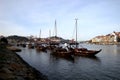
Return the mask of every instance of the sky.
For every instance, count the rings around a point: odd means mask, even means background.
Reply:
[[[55,26],[55,21],[56,19],[57,27],[57,36],[67,39],[71,39],[75,38],[75,21],[76,17],[78,20],[77,22],[78,40],[82,41],[83,40],[88,40],[96,36],[100,35],[104,35],[114,32],[112,31],[120,32],[120,0],[0,0],[0,35],[8,36],[11,35],[30,36],[31,35],[38,37],[41,29],[41,37],[49,37],[49,31],[51,31],[51,36],[53,36],[55,35],[54,24]]]

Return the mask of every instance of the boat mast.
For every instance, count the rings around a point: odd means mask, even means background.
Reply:
[[[41,41],[41,30],[40,28],[39,38]]]
[[[77,18],[75,19],[76,23],[75,21],[76,33],[76,49],[78,47],[77,44],[77,21],[78,19]]]
[[[51,30],[49,30],[49,39],[51,36]]]
[[[57,37],[57,24],[55,19],[55,37]]]

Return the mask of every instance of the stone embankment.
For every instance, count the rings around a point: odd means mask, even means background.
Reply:
[[[20,58],[20,56],[19,56],[15,53],[9,50],[3,46],[0,45],[0,80],[47,80],[47,77],[41,73],[39,72],[34,68],[33,68]]]

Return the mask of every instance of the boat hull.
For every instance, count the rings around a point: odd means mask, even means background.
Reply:
[[[79,50],[78,51],[76,50],[75,49],[73,54],[76,56],[94,56],[98,53],[101,52],[101,48],[99,51],[91,50],[83,50],[85,51]]]
[[[58,49],[54,49],[52,52],[53,55],[64,57],[70,57],[72,55],[71,51],[68,51],[64,49],[56,48]]]

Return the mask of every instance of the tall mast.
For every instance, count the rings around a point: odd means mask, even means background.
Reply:
[[[75,19],[76,23],[75,21],[76,33],[76,49],[77,47],[77,21],[78,19],[77,18]]]
[[[41,30],[40,28],[39,39],[41,39]]]
[[[51,30],[49,30],[49,39],[51,36]]]
[[[57,24],[55,19],[55,36],[57,36]]]

